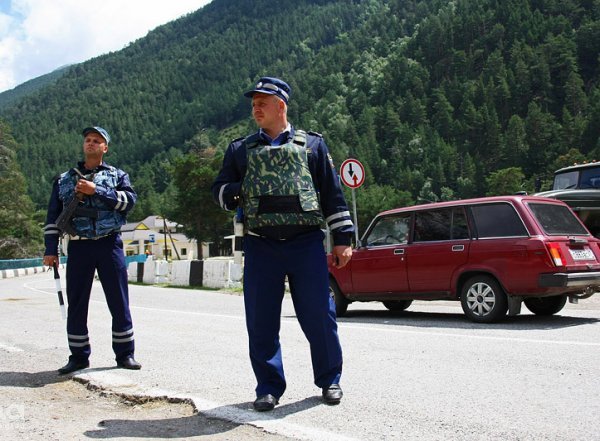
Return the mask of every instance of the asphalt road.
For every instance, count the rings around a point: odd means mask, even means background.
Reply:
[[[94,283],[89,324],[92,347],[91,367],[79,374],[80,379],[120,394],[135,396],[162,396],[192,399],[198,410],[208,416],[261,427],[272,433],[297,439],[324,440],[600,440],[600,296],[568,306],[555,317],[537,318],[523,308],[524,314],[493,325],[474,324],[465,319],[459,305],[451,302],[415,302],[405,313],[390,313],[377,303],[351,304],[347,317],[339,318],[339,331],[344,353],[343,398],[341,405],[330,407],[321,403],[320,390],[313,385],[308,345],[294,316],[292,302],[285,298],[281,336],[288,388],[274,412],[263,414],[252,411],[255,384],[247,354],[247,341],[241,295],[222,292],[132,285],[130,290],[138,359],[143,365],[141,372],[114,369],[109,315],[99,282]],[[53,280],[49,273],[0,281],[0,379],[3,373],[2,354],[20,354],[27,360],[26,372],[47,372],[62,366],[69,357],[64,323],[60,317]]]

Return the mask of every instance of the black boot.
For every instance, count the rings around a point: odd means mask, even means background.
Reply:
[[[71,358],[70,358],[67,364],[64,366],[58,369],[58,374],[60,375],[64,375],[79,370],[89,367],[89,362],[88,360],[82,361],[78,361]]]

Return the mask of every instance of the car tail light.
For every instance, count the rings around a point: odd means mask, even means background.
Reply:
[[[551,243],[547,243],[547,247],[550,254],[552,260],[555,266],[565,266],[566,264],[565,260],[560,248],[560,243],[554,242],[549,242]]]

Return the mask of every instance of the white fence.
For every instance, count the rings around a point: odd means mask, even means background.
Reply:
[[[243,265],[234,263],[233,257],[219,257],[202,260],[189,260],[168,262],[164,260],[154,260],[150,257],[144,262],[131,262],[128,266],[128,280],[148,284],[166,284],[180,286],[201,286],[211,288],[233,288],[242,287]],[[33,267],[29,268],[0,270],[0,279],[24,276],[48,271],[48,267]]]

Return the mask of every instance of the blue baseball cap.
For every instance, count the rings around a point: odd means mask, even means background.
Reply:
[[[261,77],[253,89],[243,94],[247,97],[252,97],[256,93],[262,93],[266,94],[275,95],[280,98],[287,104],[290,98],[291,94],[291,87],[287,83],[280,79],[272,77]]]
[[[82,135],[85,137],[88,133],[93,132],[97,133],[102,136],[105,140],[108,145],[109,143],[111,138],[107,131],[103,128],[98,126],[92,126],[94,127],[89,127],[85,128],[82,132]]]

